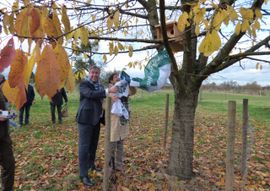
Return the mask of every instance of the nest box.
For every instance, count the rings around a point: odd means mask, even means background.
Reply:
[[[167,34],[170,46],[171,47],[173,52],[178,52],[183,51],[184,48],[183,43],[183,33],[180,32],[177,27],[177,22],[173,21],[171,22],[167,22],[166,25]],[[157,39],[162,40],[163,38],[161,29],[161,25],[157,25],[155,26],[157,37]]]

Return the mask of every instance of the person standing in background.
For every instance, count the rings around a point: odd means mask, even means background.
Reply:
[[[23,117],[25,111],[25,119],[24,124],[27,125],[29,124],[29,121],[30,109],[34,100],[35,96],[35,94],[34,89],[32,85],[28,84],[28,88],[26,90],[26,96],[27,100],[25,104],[21,107],[19,115],[19,123],[21,127],[23,124]]]
[[[1,171],[2,189],[4,191],[11,191],[13,190],[15,171],[15,161],[13,153],[12,142],[9,134],[8,125],[8,119],[2,116],[0,118],[0,166],[2,167]],[[6,110],[6,108],[4,96],[2,92],[2,89],[0,89],[0,110]]]
[[[91,66],[89,72],[89,79],[82,81],[79,88],[80,92],[80,103],[76,117],[78,125],[79,139],[79,147],[78,151],[79,159],[80,179],[85,186],[91,186],[95,183],[91,180],[88,175],[88,170],[102,170],[97,168],[95,164],[96,152],[98,144],[100,129],[100,121],[103,114],[102,104],[103,100],[109,92],[112,93],[117,93],[117,88],[104,89],[103,85],[101,85],[99,81],[100,73],[100,68],[96,66]]]
[[[68,101],[68,100],[66,92],[64,88],[59,89],[61,90],[57,90],[56,94],[53,96],[50,102],[51,114],[51,119],[53,124],[55,124],[56,120],[55,113],[55,108],[57,108],[58,117],[58,121],[60,125],[62,122],[62,113],[61,113],[63,102],[63,97],[65,101],[66,104]]]

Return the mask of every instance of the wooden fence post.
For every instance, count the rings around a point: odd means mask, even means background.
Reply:
[[[248,128],[249,124],[248,123],[249,118],[248,113],[248,99],[243,99],[243,103],[242,122],[242,152],[241,165],[241,169],[240,169],[242,177],[241,190],[245,190],[245,187],[247,175],[247,164],[248,156],[247,152],[248,146],[247,140]]]
[[[164,143],[163,147],[165,151],[166,148],[167,136],[168,127],[168,123],[169,109],[169,94],[166,94],[165,109],[165,125],[164,129],[165,127],[164,138]]]
[[[109,164],[111,156],[110,136],[111,122],[111,98],[109,97],[106,98],[105,121],[105,161],[104,168],[103,185],[103,191],[108,191],[109,187],[109,179],[110,177]]]
[[[233,191],[234,183],[234,168],[233,164],[234,158],[234,153],[235,135],[235,129],[236,111],[236,102],[234,101],[229,101],[228,104],[228,119],[227,138],[227,143],[226,162],[226,170],[225,187],[225,191]]]
[[[243,119],[242,126],[242,152],[241,169],[241,173],[243,177],[245,170],[246,172],[247,162],[247,137],[248,121],[248,99],[243,99],[243,106],[242,121]]]

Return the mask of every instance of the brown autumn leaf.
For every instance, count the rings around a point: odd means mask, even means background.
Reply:
[[[54,96],[57,90],[60,86],[61,81],[60,74],[60,65],[58,64],[56,56],[51,45],[46,45],[42,51],[41,60],[38,62],[37,67],[35,79],[36,83],[36,88],[39,93],[42,97],[46,95],[50,98]]]
[[[0,72],[2,72],[5,68],[9,66],[15,57],[16,53],[14,45],[14,41],[13,38],[11,38],[6,45],[1,51],[0,56]]]
[[[28,9],[30,8],[26,8],[24,9],[17,15],[15,25],[15,31],[17,35],[22,36],[29,36],[28,19]]]
[[[10,88],[14,88],[20,84],[24,84],[24,70],[27,63],[27,58],[23,51],[18,49],[16,51],[16,55],[11,64],[11,66],[10,71],[8,76]]]
[[[29,19],[30,17],[29,25],[30,35],[33,36],[34,36],[35,32],[39,29],[41,21],[40,23],[40,17],[39,10],[36,8],[31,8],[28,13],[28,16],[30,16]]]

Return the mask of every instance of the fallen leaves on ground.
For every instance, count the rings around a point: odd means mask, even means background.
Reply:
[[[191,181],[182,181],[168,175],[166,171],[169,149],[169,144],[165,151],[163,148],[164,120],[164,113],[159,111],[154,111],[146,110],[142,112],[133,111],[130,126],[130,137],[124,142],[125,148],[125,163],[124,171],[115,173],[110,185],[110,190],[127,191],[146,190],[144,191],[189,190],[224,190],[225,180],[226,122],[226,115],[208,114],[199,110],[196,120],[195,131],[194,170],[196,175]],[[69,120],[65,118],[64,124],[58,124],[54,127],[48,123],[46,124],[33,120],[32,125],[24,127],[20,129],[14,129],[12,133],[16,160],[16,173],[15,186],[16,190],[70,190],[102,190],[103,173],[92,173],[91,175],[95,182],[95,186],[87,189],[81,184],[78,174],[78,167],[77,142],[78,138],[76,124],[73,120]],[[252,146],[251,157],[248,163],[249,169],[246,184],[246,190],[269,190],[269,165],[270,158],[269,153],[269,129],[266,125],[254,122],[253,121],[255,142]],[[240,131],[241,124],[239,123],[237,127],[235,163],[235,190],[239,190],[242,182],[239,171],[240,161],[241,140]],[[99,145],[97,155],[97,166],[103,166],[104,162],[104,127],[102,127]]]

